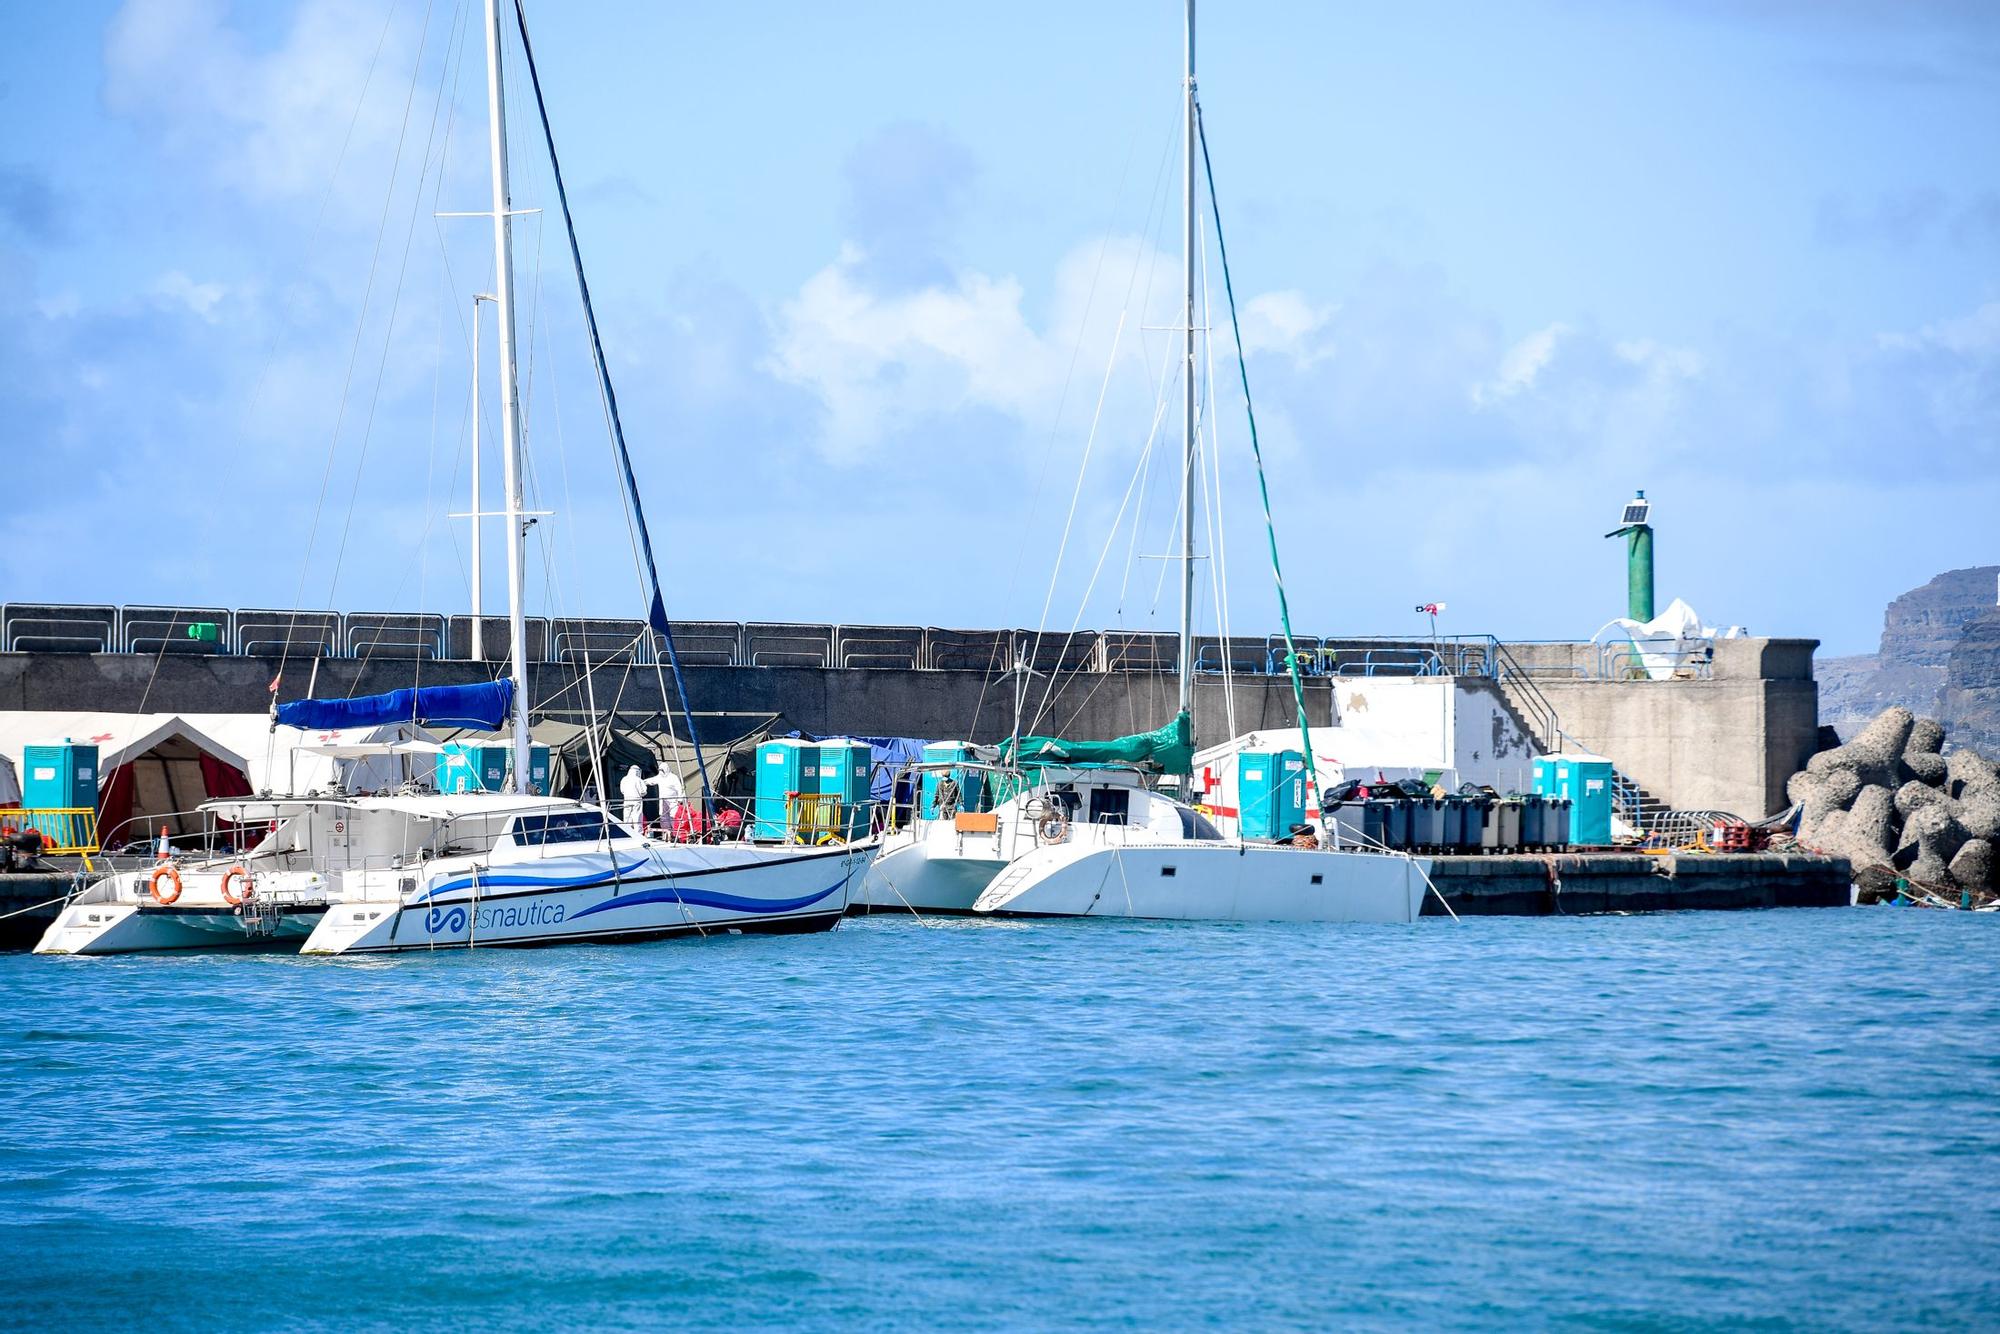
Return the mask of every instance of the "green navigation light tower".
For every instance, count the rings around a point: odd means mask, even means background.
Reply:
[[[1628,618],[1643,623],[1654,618],[1654,567],[1653,530],[1649,522],[1650,503],[1640,489],[1634,499],[1624,506],[1620,527],[1607,534],[1607,538],[1626,536],[1628,555]]]

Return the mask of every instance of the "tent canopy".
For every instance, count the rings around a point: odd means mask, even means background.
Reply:
[[[199,818],[187,818],[204,800],[249,794],[248,761],[238,747],[184,716],[174,714],[68,713],[26,711],[0,713],[0,753],[18,765],[28,745],[73,743],[98,747],[98,835],[110,845],[149,835],[162,823],[179,835],[199,828]]]

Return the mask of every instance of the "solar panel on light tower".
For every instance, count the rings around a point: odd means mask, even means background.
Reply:
[[[1620,522],[1623,526],[1647,523],[1650,501],[1642,499],[1627,502]]]

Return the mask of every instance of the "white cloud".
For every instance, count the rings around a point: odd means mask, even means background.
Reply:
[[[417,49],[415,24],[397,19],[385,31],[382,7],[353,0],[304,0],[276,47],[260,51],[219,0],[127,0],[106,31],[104,97],[111,109],[135,117],[203,165],[214,178],[259,201],[320,197],[346,142],[350,160],[386,159],[397,140]],[[442,45],[433,32],[427,66]],[[421,89],[414,105],[429,109]]]
[[[1555,323],[1516,341],[1504,354],[1492,378],[1472,386],[1471,396],[1474,407],[1484,407],[1514,396],[1533,387],[1538,377],[1554,357],[1558,342],[1571,331],[1566,324]]]
[[[226,290],[221,284],[213,282],[196,282],[179,270],[172,270],[162,275],[152,286],[152,294],[167,304],[183,308],[210,324],[218,322],[217,308],[226,294]]]
[[[1299,368],[1309,367],[1336,354],[1331,338],[1320,337],[1339,311],[1338,305],[1315,305],[1303,294],[1292,289],[1253,296],[1243,307],[1241,322],[1245,355],[1269,352],[1285,355]]]
[[[837,261],[814,275],[779,310],[772,347],[763,364],[768,374],[817,396],[825,416],[823,452],[835,461],[856,462],[883,440],[928,419],[966,411],[996,412],[1040,429],[1053,421],[1069,381],[1068,408],[1089,407],[1116,340],[1120,366],[1130,373],[1120,376],[1121,403],[1141,392],[1150,401],[1158,368],[1147,369],[1146,309],[1161,310],[1161,298],[1140,280],[1151,273],[1155,289],[1170,279],[1170,266],[1155,263],[1151,249],[1127,237],[1078,245],[1058,266],[1046,317],[1038,330],[1025,309],[1025,288],[1017,278],[962,271],[949,282],[909,291],[883,291],[870,284],[862,254],[849,246]],[[1121,336],[1114,302],[1131,290]]]

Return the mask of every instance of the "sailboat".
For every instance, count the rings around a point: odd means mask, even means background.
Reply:
[[[202,807],[207,818],[234,831],[263,830],[245,849],[105,877],[75,898],[46,933],[38,952],[90,954],[285,942],[304,936],[302,953],[320,955],[631,940],[718,933],[816,931],[834,927],[876,848],[866,840],[820,847],[748,842],[694,844],[660,841],[616,821],[607,807],[532,792],[524,589],[526,532],[499,0],[485,0],[485,25],[495,261],[511,655],[508,677],[476,685],[423,687],[358,698],[294,700],[276,707],[272,725],[326,730],[395,723],[511,731],[512,790],[440,793],[416,781],[388,794],[350,795],[341,792],[225,799]],[[518,5],[513,7],[569,237],[593,351],[651,593],[648,627],[661,637],[680,683],[669,620],[600,342],[525,23]],[[680,701],[701,762],[683,688]],[[703,764],[703,804],[712,800]]]
[[[1196,405],[1196,159],[1200,130],[1195,77],[1195,4],[1186,4],[1182,353],[1184,482],[1181,513],[1179,712],[1161,731],[1102,743],[1048,737],[1012,738],[991,761],[956,761],[924,766],[924,798],[909,825],[887,836],[856,897],[866,908],[1014,916],[1409,923],[1419,917],[1429,886],[1429,863],[1403,854],[1340,850],[1225,837],[1190,804],[1148,785],[1153,775],[1189,773],[1194,688]],[[1280,577],[1278,586],[1305,754],[1312,754]],[[939,804],[934,795],[946,779],[955,802]],[[967,805],[968,789],[986,794]]]

